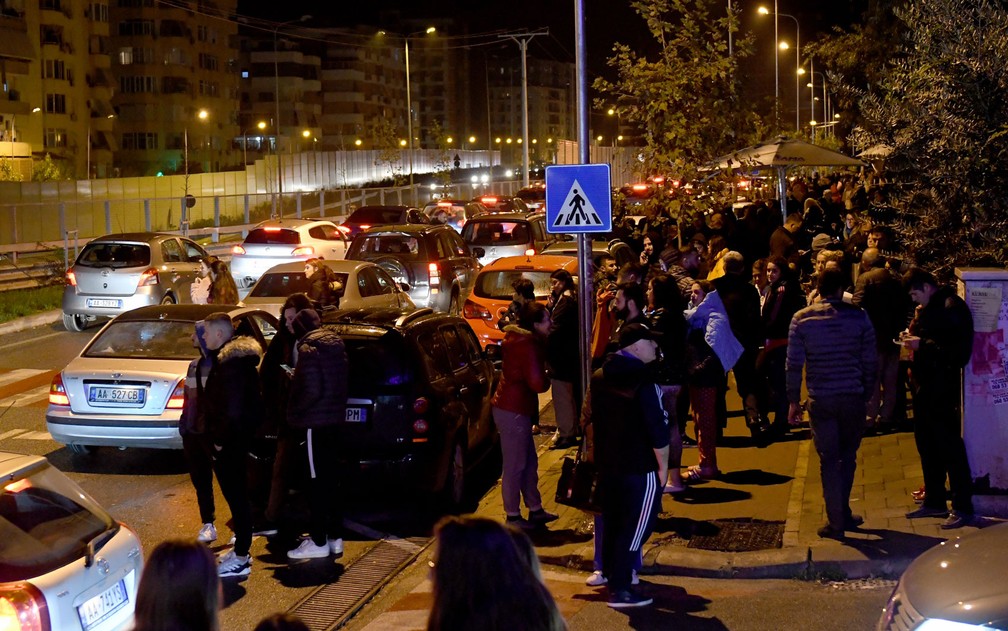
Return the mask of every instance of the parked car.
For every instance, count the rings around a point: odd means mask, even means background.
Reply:
[[[928,550],[915,559],[903,573],[887,603],[877,624],[878,631],[899,631],[913,629],[1008,629],[1008,588],[1004,582],[1005,568],[1008,563],[1008,523],[1001,523],[967,534],[956,536]]]
[[[261,222],[249,232],[242,244],[232,247],[231,271],[238,288],[251,287],[265,271],[277,264],[318,258],[336,260],[344,258],[349,242],[344,232],[332,222],[324,220],[282,219]]]
[[[382,268],[373,263],[354,260],[323,260],[324,264],[333,271],[342,288],[336,293],[339,297],[339,309],[350,309],[380,306],[407,309],[416,308],[408,293]],[[243,300],[244,305],[267,311],[277,318],[281,317],[280,310],[288,296],[300,292],[309,293],[310,285],[302,263],[285,263],[273,267],[262,275]]]
[[[351,213],[341,225],[345,232],[352,238],[362,231],[372,227],[399,224],[425,224],[429,222],[426,216],[416,208],[408,206],[362,206]]]
[[[424,215],[428,218],[428,222],[435,225],[440,224],[448,224],[459,233],[467,221],[477,216],[490,212],[482,203],[455,199],[440,199],[428,203],[423,210]]]
[[[208,255],[203,248],[187,238],[162,233],[123,233],[106,235],[88,242],[66,273],[66,285],[62,299],[63,324],[69,331],[81,331],[98,318],[110,318],[135,308],[150,305],[191,302],[190,287],[199,273],[201,258]]]
[[[545,214],[537,211],[536,213],[495,213],[477,217],[467,222],[462,231],[462,237],[477,255],[482,265],[504,256],[514,256],[538,253],[547,245],[561,239],[560,235],[546,233]],[[476,252],[477,247],[483,252]]]
[[[0,628],[16,630],[54,630],[117,631],[132,628],[136,596],[144,561],[140,540],[129,528],[114,519],[90,496],[43,457],[0,452],[0,589]]]
[[[404,488],[440,493],[452,506],[458,506],[464,497],[466,473],[494,446],[497,436],[490,412],[490,400],[495,385],[493,363],[485,356],[470,326],[461,318],[424,309],[407,312],[387,308],[327,313],[322,326],[331,327],[344,339],[349,359],[348,405],[346,415],[337,428],[338,457],[367,478],[383,473],[392,476],[393,487],[401,494]]]
[[[578,276],[578,264],[576,258],[565,256],[536,255],[532,256],[512,256],[499,258],[485,266],[477,276],[472,293],[463,305],[463,316],[477,336],[482,347],[499,344],[505,334],[496,325],[512,301],[514,291],[512,285],[515,280],[524,278],[532,281],[537,300],[545,302],[550,294],[550,274],[559,269],[564,269],[571,273],[576,283]]]
[[[184,383],[188,365],[199,353],[192,343],[194,323],[215,312],[229,310],[237,335],[251,335],[265,348],[276,331],[277,319],[267,311],[243,307],[224,307],[220,305],[161,305],[140,308],[121,315],[105,325],[73,360],[52,379],[46,416],[47,429],[54,440],[66,445],[75,453],[87,454],[96,446],[182,449],[178,426],[183,403]]]
[[[532,210],[545,211],[545,203],[546,193],[545,184],[541,182],[536,182],[527,187],[520,190],[516,193],[516,197],[522,199],[528,206]]]
[[[356,235],[347,254],[347,259],[370,261],[385,269],[397,283],[404,283],[409,286],[409,294],[416,306],[433,308],[438,311],[459,315],[462,303],[471,291],[480,264],[459,234],[446,225],[399,225],[371,229]]]
[[[492,194],[488,194],[474,198],[473,201],[482,203],[492,213],[504,212],[509,213],[513,212],[520,213],[526,213],[531,210],[522,198]]]

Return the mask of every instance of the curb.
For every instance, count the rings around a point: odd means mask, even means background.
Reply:
[[[21,318],[0,324],[0,335],[5,335],[22,331],[40,326],[52,324],[61,321],[62,317],[62,311],[58,309]]]

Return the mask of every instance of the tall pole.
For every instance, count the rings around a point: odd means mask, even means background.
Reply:
[[[507,37],[518,43],[521,51],[522,73],[522,85],[521,89],[522,107],[522,133],[523,187],[529,187],[529,152],[527,74],[527,42],[537,35],[548,34],[548,30],[531,33],[526,33],[514,35],[500,36],[499,37]]]
[[[779,83],[779,53],[778,6],[777,0],[774,0],[774,18],[775,36],[774,40],[775,62],[775,122],[777,131],[780,132],[780,106]]]
[[[732,12],[732,0],[727,0],[727,9],[729,22],[728,27],[728,53],[729,57],[733,57],[733,37],[732,20],[731,16]]]
[[[407,108],[408,157],[409,163],[409,179],[411,203],[415,203],[414,186],[413,143],[413,132],[412,123],[413,117],[411,101],[410,70],[408,36],[404,37],[405,46],[405,62],[406,84]]]
[[[815,109],[814,102],[815,98],[814,85],[814,77],[815,73],[814,68],[814,59],[810,57],[810,80],[809,84],[810,92],[810,123],[815,121]],[[815,142],[816,134],[815,125],[811,125],[811,133],[813,142]]]
[[[279,147],[280,125],[280,112],[278,58],[277,36],[279,28],[284,24],[280,24],[274,29],[273,36],[273,42],[275,81],[275,121],[274,128],[275,140],[274,151],[277,163],[277,211],[280,219],[283,217],[282,194],[282,169],[280,152]]]
[[[581,389],[583,395],[589,382],[591,353],[590,346],[594,298],[594,290],[590,271],[591,234],[580,234],[578,240],[578,259],[580,282],[578,301],[579,309],[579,334]],[[577,116],[578,128],[577,133],[579,161],[582,165],[590,162],[587,78],[584,0],[575,0],[575,37]]]

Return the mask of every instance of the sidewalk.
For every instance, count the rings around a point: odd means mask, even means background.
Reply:
[[[811,443],[809,429],[794,430],[788,438],[762,449],[752,445],[742,419],[733,417],[718,448],[718,464],[723,474],[719,479],[690,486],[682,494],[664,496],[656,530],[644,548],[644,573],[714,577],[756,578],[829,576],[834,578],[895,577],[919,554],[949,537],[974,531],[975,526],[947,532],[939,528],[942,518],[907,520],[903,514],[916,507],[909,494],[924,482],[912,432],[865,437],[858,454],[858,464],[851,501],[853,512],[864,516],[864,524],[842,541],[819,538],[816,531],[826,522],[817,454]],[[540,443],[540,485],[547,508],[561,516],[546,532],[531,533],[542,562],[587,573],[593,569],[592,518],[581,511],[555,504],[553,499],[564,455],[573,455],[574,450],[550,450],[548,435]],[[747,537],[780,542],[780,547],[737,552],[689,547],[692,539],[716,537],[726,524],[722,520],[757,521],[743,524],[739,535],[728,543],[744,542]],[[499,487],[487,495],[479,509],[480,514],[503,516]],[[683,468],[696,463],[696,448],[684,449]],[[542,411],[541,424],[553,425],[552,405]]]

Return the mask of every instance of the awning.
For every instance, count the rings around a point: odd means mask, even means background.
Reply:
[[[0,28],[0,58],[5,58],[21,60],[33,60],[38,57],[30,42],[27,33],[21,31],[8,28]]]

